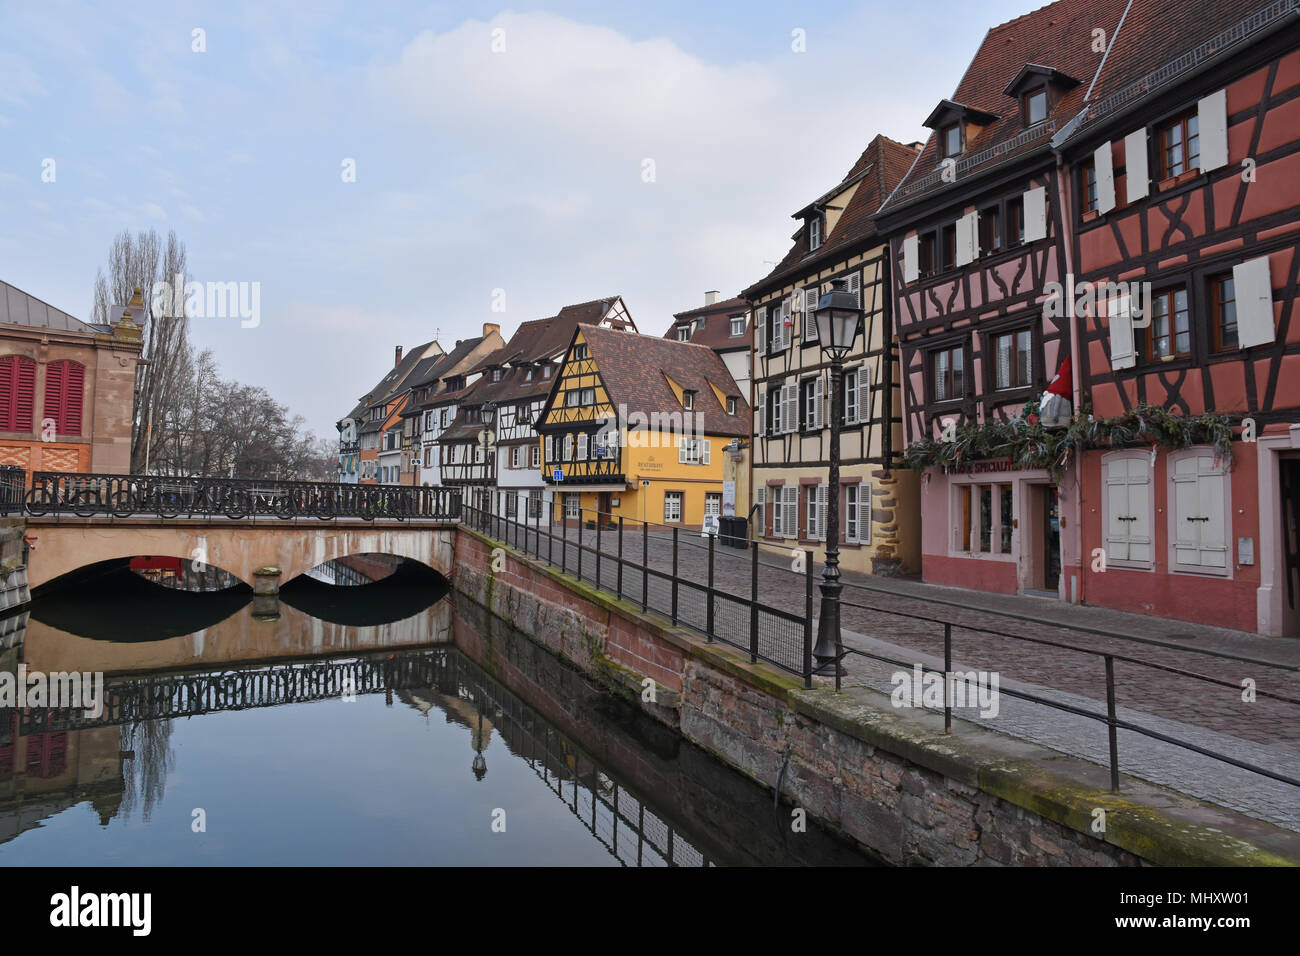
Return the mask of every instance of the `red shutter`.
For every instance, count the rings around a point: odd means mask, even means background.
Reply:
[[[81,432],[84,395],[84,365],[68,360],[63,360],[46,365],[46,382],[43,413],[45,417],[54,419],[58,435],[79,436]]]
[[[32,426],[36,365],[31,359],[13,354],[0,357],[0,431],[32,431]]]

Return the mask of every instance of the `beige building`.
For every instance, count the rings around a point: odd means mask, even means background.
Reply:
[[[753,331],[753,432],[751,521],[759,539],[825,552],[831,416],[839,415],[841,423],[839,506],[840,563],[847,570],[889,574],[919,570],[920,536],[917,477],[899,464],[902,427],[887,243],[878,236],[870,218],[916,159],[917,149],[877,135],[842,182],[793,215],[802,223],[789,252],[770,274],[741,293],[750,302]],[[844,279],[865,313],[863,323],[844,362],[843,402],[832,408],[830,365],[818,343],[811,312],[834,279]]]

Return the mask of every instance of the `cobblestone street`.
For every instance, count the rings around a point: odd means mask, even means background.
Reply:
[[[912,664],[942,667],[944,621],[953,624],[953,669],[998,672],[1002,688],[1016,688],[1102,715],[1106,714],[1104,652],[1156,665],[1115,661],[1118,716],[1136,725],[1279,772],[1300,778],[1300,705],[1263,696],[1243,703],[1241,681],[1251,679],[1258,690],[1300,700],[1300,642],[1030,597],[1004,596],[929,585],[913,579],[889,579],[846,573],[841,622],[845,646]],[[1119,731],[1120,770],[1300,831],[1300,790],[1134,732]],[[791,552],[760,546],[757,593],[760,605],[785,614],[762,619],[759,652],[796,670],[800,663],[806,602],[806,577],[793,569]],[[1105,724],[1003,694],[997,716],[973,719],[989,728],[1104,764],[1108,761]],[[678,533],[677,569],[683,580],[677,595],[678,619],[703,630],[706,619],[707,541],[696,534]],[[713,582],[718,593],[749,597],[754,573],[751,551],[715,545]],[[646,538],[629,524],[623,536],[623,558],[639,563],[645,548],[651,568],[667,573],[673,569],[672,534],[655,528]],[[895,666],[850,653],[844,683],[889,692]],[[715,604],[715,633],[732,643],[749,646],[748,609],[721,598]],[[666,612],[673,606],[670,581],[649,575],[650,607]],[[596,531],[583,531],[582,578],[597,582]],[[642,573],[624,566],[623,595],[640,602]],[[598,566],[601,586],[615,589],[618,562],[607,556]],[[578,569],[577,530],[569,528],[565,565],[571,573]],[[618,535],[604,530],[599,543],[604,555],[617,555]],[[813,567],[813,614],[818,610],[820,565]],[[562,548],[558,540],[551,545],[551,558],[559,565]],[[527,549],[535,554],[539,543],[531,535]],[[1017,637],[1054,642],[1065,647],[1034,643]],[[1212,683],[1190,675],[1203,675],[1229,684]],[[545,559],[548,543],[543,535],[539,546]]]

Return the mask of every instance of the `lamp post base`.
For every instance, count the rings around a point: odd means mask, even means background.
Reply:
[[[825,676],[845,676],[846,672],[840,660],[842,653],[839,610],[840,606],[839,600],[842,587],[837,580],[828,580],[824,578],[820,584],[822,595],[817,640],[813,650],[814,664],[814,673]]]

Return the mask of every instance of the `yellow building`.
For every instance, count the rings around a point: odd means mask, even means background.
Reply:
[[[575,332],[538,422],[545,480],[557,492],[555,520],[593,524],[600,513],[609,524],[621,517],[700,531],[706,515],[744,515],[748,509],[747,479],[751,408],[720,357],[706,346],[581,324]]]

